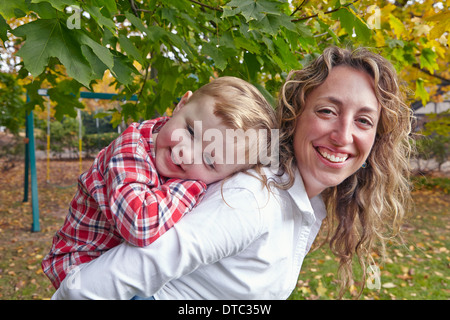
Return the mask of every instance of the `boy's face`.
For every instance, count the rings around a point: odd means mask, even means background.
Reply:
[[[193,101],[188,101],[191,93],[187,93],[175,109],[172,117],[162,128],[156,136],[156,168],[159,174],[166,177],[190,180],[200,180],[207,184],[221,180],[235,172],[248,168],[250,166],[237,161],[235,156],[230,162],[226,158],[226,151],[230,151],[230,144],[226,144],[226,129],[230,129],[213,113],[215,101],[213,97],[203,96]],[[238,154],[234,148],[234,155]],[[232,148],[236,145],[233,141]]]

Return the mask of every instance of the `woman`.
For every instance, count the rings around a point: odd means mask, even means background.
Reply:
[[[411,129],[411,110],[403,101],[403,97],[394,68],[386,59],[363,48],[351,51],[333,47],[325,50],[324,54],[306,68],[291,72],[282,90],[279,110],[280,126],[284,128],[280,145],[293,145],[295,157],[283,156],[290,162],[285,165],[288,172],[294,169],[295,160],[305,184],[312,190],[310,196],[322,190],[322,195],[327,207],[330,229],[335,229],[329,245],[340,260],[340,274],[343,281],[341,289],[348,287],[352,281],[352,259],[355,252],[365,273],[365,261],[373,262],[370,257],[376,243],[380,246],[379,255],[384,255],[384,241],[398,232],[403,217],[410,203],[409,176],[409,157],[412,150],[409,137]],[[351,74],[357,72],[371,83],[373,93],[361,91],[357,83],[351,83]],[[373,108],[378,103],[378,115],[374,115]],[[352,127],[347,121],[355,121]],[[282,150],[289,153],[289,147]],[[338,136],[336,127],[341,130]],[[356,109],[351,103],[357,103]],[[354,150],[348,144],[353,143]]]
[[[375,242],[384,238],[383,224],[398,229],[408,198],[407,173],[409,148],[410,114],[408,107],[402,102],[395,71],[385,59],[364,49],[349,51],[333,47],[325,50],[319,58],[303,70],[291,72],[280,93],[279,114],[281,132],[280,139],[280,159],[282,176],[267,169],[263,171],[270,185],[270,191],[262,186],[259,178],[241,173],[224,182],[211,186],[202,202],[159,240],[146,248],[136,248],[123,243],[69,275],[53,298],[129,299],[135,296],[150,297],[157,299],[287,299],[295,287],[303,259],[309,250],[328,211],[328,218],[338,222],[330,244],[340,259],[344,289],[352,278],[351,262],[353,255],[368,256]]]

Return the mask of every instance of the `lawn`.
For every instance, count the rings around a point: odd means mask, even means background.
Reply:
[[[24,170],[23,163],[18,163],[11,169],[0,173],[0,252],[0,300],[49,299],[55,290],[40,268],[41,261],[50,248],[52,236],[64,221],[69,202],[74,194],[76,180],[79,173],[79,165],[77,161],[51,161],[50,182],[46,183],[46,161],[37,161],[41,232],[31,233],[32,214],[30,203],[23,203],[23,182]],[[366,288],[359,299],[449,299],[450,262],[449,255],[450,241],[448,235],[450,230],[448,178],[434,179],[416,179],[418,189],[414,191],[415,207],[403,227],[404,245],[390,245],[388,249],[389,257],[385,265],[380,266],[381,272],[381,286],[380,290]],[[306,256],[297,287],[291,295],[291,299],[337,299],[337,284],[336,277],[337,263],[334,257],[324,246]],[[346,295],[345,298],[354,298],[355,290]],[[84,170],[89,166],[90,161],[83,161]]]

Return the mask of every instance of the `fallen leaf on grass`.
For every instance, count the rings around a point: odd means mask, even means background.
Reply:
[[[389,288],[387,289],[391,288],[395,288],[397,286],[394,284],[395,283],[390,282],[382,284],[383,289],[384,288]]]
[[[302,286],[303,287],[299,287],[296,289],[304,295],[309,295],[311,292],[310,288]]]
[[[317,289],[316,290],[318,295],[321,296],[325,296],[325,294],[327,291],[327,290],[323,285],[321,281],[319,280]]]

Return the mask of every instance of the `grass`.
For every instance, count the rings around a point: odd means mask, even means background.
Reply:
[[[448,189],[443,188],[449,185],[449,178],[428,178],[425,184],[423,178],[417,179],[416,189],[413,193],[414,208],[402,228],[403,240],[402,245],[390,243],[387,248],[388,257],[384,265],[378,266],[380,270],[380,288],[365,288],[359,299],[368,300],[404,299],[411,300],[450,300],[450,240],[448,236],[450,229],[449,203],[450,198]],[[338,266],[338,262],[327,247],[324,246],[306,256],[297,286],[290,298],[294,300],[335,299],[338,295],[338,283],[336,275]],[[358,294],[357,285],[344,295],[344,299],[354,299]],[[355,273],[361,275],[361,270],[358,264],[354,263]],[[375,285],[375,280],[370,282]]]
[[[0,300],[11,300],[50,299],[55,290],[41,270],[40,263],[49,250],[54,233],[63,223],[69,203],[75,191],[75,184],[79,171],[78,161],[51,161],[50,183],[46,183],[46,161],[37,161],[38,175],[39,203],[41,232],[31,233],[32,213],[30,203],[23,203],[23,163],[18,163],[11,169],[0,173],[0,251]],[[448,205],[450,198],[448,191],[449,178],[429,179],[421,180],[415,183],[419,189],[414,192],[415,207],[408,220],[403,227],[405,242],[402,246],[390,245],[388,249],[389,257],[385,265],[381,266],[381,290],[365,289],[359,299],[450,299],[450,292],[448,284],[450,279],[449,242],[450,221]],[[336,278],[337,262],[331,253],[324,247],[307,255],[304,262],[297,286],[290,298],[299,300],[318,299],[337,299],[337,282]],[[355,290],[346,294],[345,299],[354,298]],[[83,171],[90,165],[90,161],[83,161]]]

